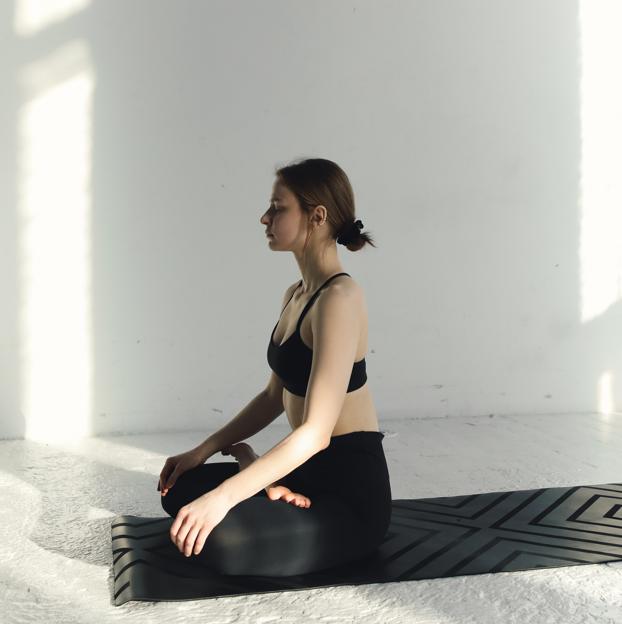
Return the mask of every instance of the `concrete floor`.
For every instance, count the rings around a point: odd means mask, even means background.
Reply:
[[[210,434],[206,431],[180,434],[113,436],[73,444],[51,445],[20,441],[0,441],[0,620],[5,624],[16,622],[77,623],[131,622],[238,623],[253,622],[392,623],[562,623],[567,624],[622,623],[622,562],[361,586],[335,587],[177,602],[129,602],[119,607],[113,606],[110,522],[115,515],[164,516],[155,484],[166,457],[190,449]],[[622,482],[622,415],[564,414],[543,416],[506,416],[380,421],[391,478],[393,498],[417,498],[548,487]],[[280,420],[248,441],[262,455],[288,433],[287,425]],[[221,454],[207,461],[223,461]]]

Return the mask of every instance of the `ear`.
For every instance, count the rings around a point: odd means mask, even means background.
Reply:
[[[320,205],[315,206],[312,216],[312,222],[318,226],[324,224],[326,221],[328,212],[324,205],[320,204]]]

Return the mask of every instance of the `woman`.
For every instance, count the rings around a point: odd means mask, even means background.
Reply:
[[[365,355],[367,348],[367,315],[362,289],[342,268],[335,244],[342,244],[354,252],[373,241],[354,217],[354,196],[348,177],[338,165],[327,159],[307,159],[276,170],[270,207],[261,217],[271,249],[293,252],[303,279],[286,289],[282,313],[270,336],[266,358],[273,372],[267,387],[238,416],[192,451],[167,459],[158,483],[163,507],[175,520],[171,527],[171,539],[185,556],[196,555],[204,564],[223,574],[286,576],[303,574],[362,559],[372,553],[384,539],[391,517],[391,493],[389,476],[376,414],[367,381]],[[293,432],[260,458],[248,444],[232,444],[255,434],[285,410]],[[219,451],[235,456],[238,461],[204,464],[207,458]]]

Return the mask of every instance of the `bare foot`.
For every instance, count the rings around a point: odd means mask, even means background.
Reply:
[[[220,452],[224,455],[232,455],[239,463],[240,470],[244,470],[249,465],[255,461],[259,456],[254,451],[250,445],[246,443],[237,443],[227,447]]]
[[[275,485],[273,486],[268,486],[266,489],[268,497],[272,500],[278,500],[282,499],[289,503],[293,504],[297,506],[307,508],[312,504],[309,498],[301,494],[293,492],[290,489],[283,485]]]

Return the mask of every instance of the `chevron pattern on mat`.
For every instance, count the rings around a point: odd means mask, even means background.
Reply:
[[[379,583],[600,563],[622,560],[622,484],[614,483],[416,499],[397,499],[392,502],[392,519],[384,541],[375,553],[364,559],[342,566],[300,576],[280,577],[218,575],[196,560],[184,557],[170,540],[169,532],[173,519],[169,516],[153,518],[124,515],[115,517],[111,525],[114,581],[114,603],[118,606],[130,600],[182,600],[331,586]]]

